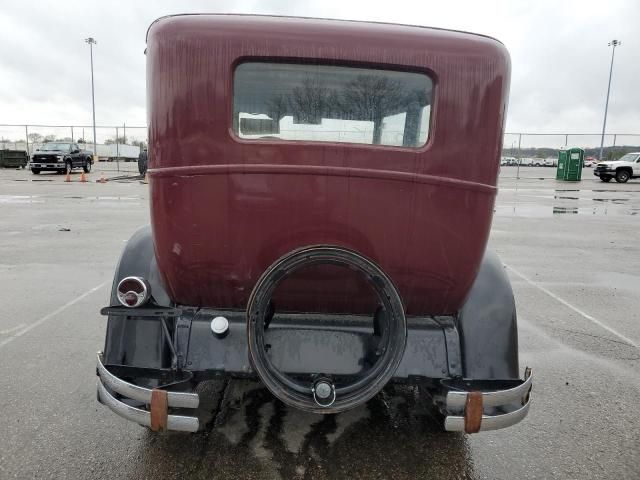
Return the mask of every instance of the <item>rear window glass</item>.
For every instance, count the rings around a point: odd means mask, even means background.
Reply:
[[[244,139],[272,139],[329,142],[342,142],[419,148],[427,142],[431,107],[432,81],[426,74],[410,72],[323,65],[255,62],[239,64],[234,74],[233,127],[235,134]]]

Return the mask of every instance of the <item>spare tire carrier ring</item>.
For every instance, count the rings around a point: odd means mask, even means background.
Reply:
[[[255,285],[247,304],[247,333],[250,362],[257,374],[272,394],[285,403],[303,410],[318,413],[335,413],[353,408],[367,401],[377,394],[392,378],[403,357],[406,343],[407,329],[403,305],[398,292],[390,278],[374,263],[358,253],[342,247],[321,245],[307,247],[293,251],[282,257],[267,268]],[[362,274],[375,293],[386,314],[387,333],[381,355],[371,368],[350,384],[332,387],[333,401],[322,405],[315,396],[315,382],[298,382],[275,368],[265,350],[264,333],[264,319],[272,296],[279,283],[290,274],[304,267],[322,264],[328,264],[344,266]]]

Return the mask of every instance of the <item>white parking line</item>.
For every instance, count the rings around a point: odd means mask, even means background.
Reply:
[[[625,336],[615,330],[594,317],[586,313],[552,292],[538,283],[533,281],[523,274],[511,266],[504,264],[508,269],[531,285],[545,293],[554,299],[580,315],[586,319],[606,330],[631,346],[638,348],[640,347],[636,342]]]
[[[24,327],[26,325],[23,323],[21,323],[11,328],[3,330],[0,330],[0,335],[7,335]]]
[[[77,303],[107,284],[111,280],[107,280],[72,300],[68,302],[52,312],[44,316],[35,322],[30,324],[23,328],[13,335],[0,342],[0,349],[12,341],[18,338],[49,320],[71,306]]]

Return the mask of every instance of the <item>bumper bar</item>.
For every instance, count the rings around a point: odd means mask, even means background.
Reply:
[[[199,397],[197,393],[174,392],[144,388],[127,382],[111,374],[102,363],[102,355],[98,353],[97,371],[99,379],[98,386],[98,400],[108,407],[115,413],[124,418],[156,430],[172,430],[190,432],[196,432],[199,427],[199,422],[197,417],[168,414],[168,407],[181,408],[197,408],[199,404]],[[124,397],[144,403],[148,406],[149,410],[142,409],[134,407],[116,398],[111,392],[114,392]],[[155,398],[164,398],[164,401],[156,401]]]
[[[532,386],[532,376],[531,369],[526,368],[524,381],[516,387],[510,389],[498,391],[482,392],[451,391],[446,394],[446,412],[463,412],[463,415],[448,415],[445,419],[445,431],[460,431],[468,433],[500,429],[516,424],[527,416],[530,405],[530,394]],[[484,414],[484,408],[502,408],[515,405],[517,407],[506,413],[491,415]]]

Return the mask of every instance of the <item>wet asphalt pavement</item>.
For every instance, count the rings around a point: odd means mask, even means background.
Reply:
[[[436,431],[428,406],[412,387],[390,387],[365,406],[340,415],[323,417],[292,410],[275,400],[257,382],[211,382],[201,386],[211,421],[206,433],[156,435],[113,414],[95,401],[95,352],[103,347],[105,320],[97,312],[106,303],[115,265],[124,243],[138,226],[148,222],[148,187],[135,180],[104,184],[88,183],[62,183],[63,176],[41,174],[37,180],[28,171],[0,170],[0,478],[270,478],[428,478],[451,479],[640,478],[640,190],[638,179],[623,185],[597,182],[588,168],[581,183],[555,182],[552,168],[522,168],[517,182],[514,167],[503,167],[490,244],[507,266],[518,304],[521,367],[533,366],[535,375],[532,410],[522,423],[508,429],[469,436]]]

